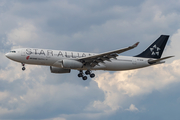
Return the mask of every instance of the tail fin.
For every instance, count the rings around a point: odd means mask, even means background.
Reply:
[[[164,49],[169,37],[169,35],[162,35],[153,43],[144,51],[140,54],[134,57],[152,58],[158,59],[161,58],[162,52],[163,54]]]

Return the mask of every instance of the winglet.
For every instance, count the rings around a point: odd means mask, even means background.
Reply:
[[[139,42],[135,43],[134,45],[130,46],[130,47],[134,48],[138,46]]]
[[[136,47],[137,47],[139,43],[140,42],[138,42],[133,45]]]

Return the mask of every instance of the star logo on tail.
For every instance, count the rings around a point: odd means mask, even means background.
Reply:
[[[150,47],[151,55],[155,56],[153,55],[155,55],[159,56],[159,52],[161,49],[155,45],[151,48]]]

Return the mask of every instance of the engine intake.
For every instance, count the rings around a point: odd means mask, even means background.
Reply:
[[[75,60],[66,60],[66,59],[62,61],[62,67],[66,69],[73,69],[82,68],[83,66],[84,65],[80,62]]]
[[[50,66],[51,73],[70,73],[72,71],[69,69],[65,69],[57,67]]]

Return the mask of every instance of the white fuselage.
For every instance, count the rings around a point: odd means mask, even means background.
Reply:
[[[70,59],[74,60],[79,58],[92,56],[98,54],[92,53],[78,52],[66,51],[52,50],[44,49],[26,48],[23,48],[19,49],[15,49],[5,55],[10,59],[15,61],[26,64],[41,65],[51,66],[58,67],[62,68],[61,61],[65,59]],[[150,66],[150,65],[148,62],[149,58],[132,57],[126,56],[118,56],[117,59],[111,58],[110,61],[105,61],[99,64],[92,68],[90,69],[93,70],[102,70],[117,71],[135,69]],[[87,70],[86,66],[82,68],[77,68],[77,70]]]

